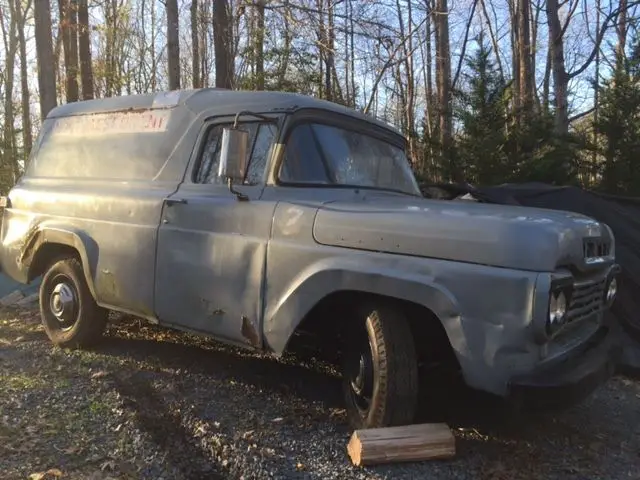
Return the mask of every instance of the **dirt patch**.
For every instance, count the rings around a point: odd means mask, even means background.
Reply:
[[[280,360],[220,345],[207,339],[152,326],[135,319],[121,318],[109,326],[104,342],[92,351],[62,351],[48,342],[34,310],[3,310],[0,317],[0,479],[28,478],[31,474],[49,471],[70,479],[313,478],[355,478],[540,479],[636,478],[640,455],[640,381],[618,376],[586,402],[561,414],[536,417],[522,425],[508,425],[488,417],[491,408],[470,397],[450,399],[456,405],[450,421],[457,438],[458,455],[454,460],[359,469],[351,466],[345,451],[350,433],[341,403],[339,378],[330,365],[288,357]]]

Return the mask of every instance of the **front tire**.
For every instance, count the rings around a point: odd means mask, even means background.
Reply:
[[[108,316],[106,311],[97,305],[88,287],[80,261],[74,257],[64,257],[52,263],[43,277],[40,288],[39,301],[42,322],[48,337],[54,344],[63,348],[85,348],[96,344],[101,338],[106,326]]]
[[[417,406],[418,392],[418,378],[417,359],[414,342],[408,320],[401,311],[389,305],[360,308],[355,322],[350,328],[343,353],[343,390],[349,422],[354,429],[373,428],[411,424],[414,420]]]

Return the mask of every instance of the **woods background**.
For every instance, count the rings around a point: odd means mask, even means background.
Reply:
[[[223,88],[290,91],[316,96],[356,108],[397,126],[407,136],[408,152],[418,177],[429,182],[464,181],[476,184],[492,184],[515,181],[542,181],[557,184],[574,184],[618,194],[640,195],[640,0],[297,0],[0,0],[2,47],[0,89],[2,118],[0,188],[4,194],[21,174],[42,120],[54,105],[86,99],[170,89],[214,86]]]

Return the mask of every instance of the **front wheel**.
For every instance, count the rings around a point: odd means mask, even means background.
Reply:
[[[40,289],[40,309],[43,326],[49,338],[54,344],[64,348],[81,348],[88,347],[94,344],[101,338],[107,324],[107,311],[97,305],[87,285],[81,263],[76,257],[63,257],[52,264],[43,277]]]
[[[343,352],[343,390],[349,422],[354,429],[361,429],[404,425],[412,423],[416,413],[418,393],[418,377],[417,360],[413,338],[408,321],[404,314],[396,308],[383,306],[360,309],[354,324],[350,326]]]

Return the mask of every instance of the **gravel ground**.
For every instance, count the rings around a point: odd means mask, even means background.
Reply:
[[[208,479],[228,478],[417,479],[615,479],[640,478],[640,381],[618,376],[584,403],[561,414],[531,417],[525,425],[508,425],[495,416],[495,408],[477,401],[473,394],[465,395],[446,416],[456,436],[458,456],[451,460],[362,468],[352,467],[345,452],[350,433],[341,404],[338,376],[328,366],[303,364],[290,357],[280,361],[222,346],[206,339],[146,325],[138,320],[123,318],[110,325],[104,344],[92,351],[65,352],[50,345],[33,310],[5,310],[0,313],[0,479],[43,478],[36,474],[50,471],[46,478],[93,479]]]

